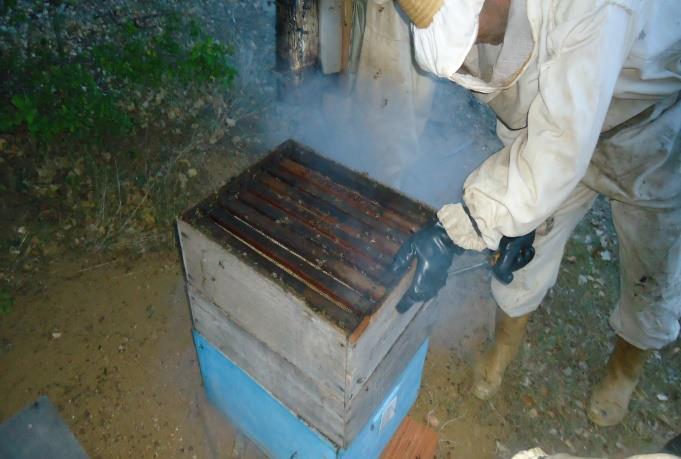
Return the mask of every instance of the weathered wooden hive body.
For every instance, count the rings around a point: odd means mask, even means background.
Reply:
[[[394,308],[411,281],[408,274],[396,279],[388,270],[394,255],[406,238],[425,224],[432,210],[318,155],[291,140],[181,216],[178,227],[195,330],[299,417],[340,449],[346,448],[370,421],[413,356],[427,338],[433,314],[430,305],[417,304],[402,315]]]

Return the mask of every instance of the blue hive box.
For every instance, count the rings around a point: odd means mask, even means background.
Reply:
[[[346,448],[341,448],[306,423],[221,352],[198,332],[194,330],[194,338],[206,392],[209,399],[239,430],[250,438],[270,458],[366,459],[377,458],[391,439],[416,399],[419,391],[423,367],[428,347],[428,340],[424,341],[407,365],[402,374],[394,381],[394,385],[369,421]]]

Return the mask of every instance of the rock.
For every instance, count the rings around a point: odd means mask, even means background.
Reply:
[[[439,419],[436,417],[432,411],[429,411],[425,417],[425,421],[428,426],[436,429],[439,427],[440,423]]]
[[[499,441],[497,439],[496,444],[496,449],[498,453],[502,456],[506,457],[510,457],[511,451],[508,447]]]

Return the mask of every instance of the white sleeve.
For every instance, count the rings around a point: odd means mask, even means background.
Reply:
[[[551,215],[575,188],[585,174],[597,142],[613,93],[616,81],[631,43],[631,14],[622,7],[605,4],[590,17],[582,17],[555,27],[564,29],[559,33],[550,33],[546,50],[540,50],[550,56],[539,66],[538,94],[530,106],[526,129],[510,144],[488,159],[468,177],[464,185],[464,200],[479,231],[472,235],[461,220],[460,204],[448,204],[441,209],[438,216],[456,244],[458,239],[466,240],[470,247],[480,249],[469,241],[475,236],[486,247],[495,251],[502,236],[519,236],[532,231]]]

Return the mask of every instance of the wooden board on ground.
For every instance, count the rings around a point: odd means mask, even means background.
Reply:
[[[407,416],[381,456],[381,459],[432,459],[436,457],[438,446],[438,436],[437,432],[423,424],[415,421],[411,416]]]

